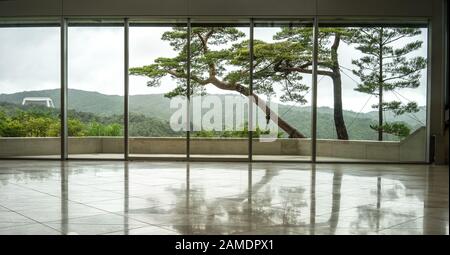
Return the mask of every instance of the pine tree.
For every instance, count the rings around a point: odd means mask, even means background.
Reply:
[[[338,51],[342,38],[346,38],[349,34],[347,29],[343,28],[321,28],[318,37],[318,70],[317,72],[319,76],[325,76],[331,78],[333,83],[334,115],[334,121],[337,139],[348,140],[349,138],[343,114],[342,99],[342,83],[340,66],[339,62]],[[304,57],[292,60],[290,59],[281,59],[276,67],[278,71],[289,73],[296,72],[306,74],[312,74],[312,60],[313,42],[312,38],[313,32],[311,27],[299,27],[297,28],[287,27],[275,35],[274,39],[279,40],[285,40],[302,45],[304,50],[301,52],[294,53]]]
[[[192,27],[190,50],[191,54],[191,71],[190,76],[192,89],[191,94],[204,93],[205,85],[211,85],[226,91],[235,91],[245,96],[252,96],[256,105],[272,120],[276,119],[279,127],[288,134],[290,138],[302,138],[306,136],[277,115],[263,99],[259,97],[256,93],[270,94],[273,90],[272,84],[289,78],[292,82],[289,91],[284,91],[284,96],[296,95],[292,98],[300,102],[306,102],[300,92],[308,90],[301,82],[301,78],[296,74],[292,74],[287,77],[278,73],[266,73],[263,69],[255,73],[254,92],[250,95],[249,85],[249,40],[242,40],[245,34],[236,28],[230,27]],[[177,79],[178,85],[175,89],[165,95],[168,97],[185,96],[187,91],[186,86],[187,72],[186,68],[187,50],[187,32],[185,28],[174,27],[172,30],[164,33],[161,39],[169,42],[178,55],[172,58],[161,57],[155,60],[155,63],[145,66],[130,69],[130,74],[149,77],[148,86],[156,87],[161,86],[160,80],[165,76],[171,76]],[[256,66],[267,64],[273,59],[275,53],[265,48],[255,49],[259,58],[255,58]],[[288,56],[291,52],[285,51],[283,55]],[[231,66],[235,68],[226,68]]]
[[[383,133],[395,135],[401,137],[409,135],[410,131],[408,127],[402,123],[398,122],[389,123],[383,120],[383,113],[386,111],[391,111],[396,115],[401,115],[407,113],[413,113],[419,111],[417,103],[412,101],[405,104],[399,101],[385,102],[383,97],[385,92],[396,92],[401,89],[408,88],[417,88],[420,84],[421,70],[426,67],[426,59],[419,56],[411,56],[412,53],[422,47],[423,42],[418,40],[413,40],[402,44],[402,40],[415,37],[421,34],[421,30],[417,28],[397,28],[375,27],[363,27],[359,28],[351,29],[352,35],[348,41],[356,45],[356,49],[364,55],[358,59],[351,61],[357,67],[352,72],[359,78],[361,82],[355,90],[364,93],[370,94],[378,97],[378,104],[371,106],[375,109],[378,109],[378,124],[369,126],[378,132],[378,140],[383,141]]]

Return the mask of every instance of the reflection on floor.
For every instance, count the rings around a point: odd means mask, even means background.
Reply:
[[[448,166],[437,167],[422,165],[305,164],[252,163],[208,163],[158,162],[88,161],[0,161],[0,234],[256,234],[449,234]]]

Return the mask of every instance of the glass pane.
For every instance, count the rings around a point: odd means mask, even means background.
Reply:
[[[320,27],[318,94],[317,152],[318,160],[329,161],[380,161],[403,162],[426,162],[426,148],[427,70],[426,66],[427,50],[427,29],[414,27],[371,27]]]
[[[72,26],[68,26],[68,108],[69,158],[123,158],[124,148],[123,128],[124,98],[124,32],[123,27],[81,26]]]
[[[187,30],[186,25],[175,24],[171,25],[147,25],[137,24],[140,26],[132,26],[129,31],[130,51],[130,67],[129,128],[129,135],[130,157],[159,157],[186,158],[186,120],[187,114],[185,93],[186,89],[186,58]],[[170,73],[178,74],[176,76]]]
[[[190,107],[192,128],[190,146],[190,157],[207,158],[224,158],[240,160],[246,160],[248,156],[248,106],[249,72],[249,23],[240,24],[197,22],[193,21],[191,37],[191,85],[193,93]]]
[[[0,27],[0,157],[60,157],[60,44],[60,29],[56,27]]]
[[[311,73],[312,53],[312,28],[310,23],[298,22],[267,22],[255,24],[254,33],[254,57],[253,90],[256,100],[253,104],[254,113],[253,120],[253,160],[311,160],[311,142],[310,138],[311,132],[311,93],[312,77]]]

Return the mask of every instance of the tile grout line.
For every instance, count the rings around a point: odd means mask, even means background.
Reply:
[[[4,208],[6,208],[12,212],[17,213],[15,214],[21,215],[21,216],[31,220],[32,221],[36,223],[25,224],[27,225],[20,225],[23,226],[32,225],[37,223],[38,224],[43,226],[46,227],[50,228],[61,234],[62,234],[62,232],[50,226],[47,226],[47,225],[32,218],[22,214],[16,211],[2,205],[0,205],[1,206]],[[11,227],[3,228],[3,230],[5,229],[17,227],[19,226],[13,226]]]
[[[386,230],[389,230],[395,228],[397,226],[399,226],[413,221],[417,220],[421,218],[423,218],[423,216],[419,216],[419,217],[414,218],[401,223],[395,224],[391,226],[378,230],[377,233],[382,232]]]
[[[158,225],[153,225],[147,224],[147,226],[143,226],[134,228],[127,229],[128,231],[133,230],[141,229],[143,228],[150,227],[154,227],[168,231],[172,232],[176,234],[178,233],[174,231],[163,227],[161,227]],[[120,231],[110,231],[112,232],[108,232],[100,234],[98,235],[106,235],[118,232]],[[156,233],[155,235],[157,235]]]

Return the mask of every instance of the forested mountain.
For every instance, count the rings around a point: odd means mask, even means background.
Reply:
[[[171,130],[168,121],[175,109],[170,109],[170,99],[166,98],[163,94],[150,94],[148,95],[136,95],[130,96],[130,134],[139,134],[145,136],[173,136],[177,134]],[[116,95],[107,95],[96,92],[69,89],[68,100],[70,110],[79,117],[90,121],[105,122],[121,121],[123,110],[123,97]],[[349,133],[350,139],[362,139],[373,140],[377,138],[377,133],[368,127],[370,124],[376,122],[378,116],[376,111],[364,113],[359,113],[351,111],[344,111],[344,118],[346,122]],[[302,107],[287,105],[279,105],[278,110],[279,116],[308,136],[310,136],[311,118],[310,107],[306,106]],[[60,94],[58,89],[52,90],[28,91],[11,94],[0,94],[0,102],[5,102],[20,105],[24,97],[48,97],[52,99],[56,107],[59,107]],[[336,138],[333,121],[333,109],[328,107],[318,107],[318,138]],[[425,107],[420,107],[420,111],[414,115],[408,114],[396,117],[391,113],[386,113],[386,119],[389,120],[405,122],[413,131],[426,123],[426,111]],[[224,95],[219,95],[223,100]],[[149,130],[147,126],[153,126]],[[388,138],[395,139],[393,136]]]

